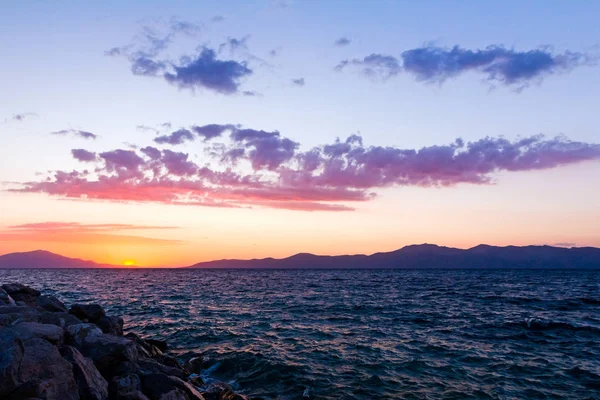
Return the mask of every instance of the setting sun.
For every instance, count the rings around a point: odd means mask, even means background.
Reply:
[[[123,260],[123,265],[126,266],[135,266],[136,264],[135,260],[125,260],[124,262]]]

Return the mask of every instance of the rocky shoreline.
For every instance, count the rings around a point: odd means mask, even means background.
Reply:
[[[133,332],[124,333],[123,320],[120,316],[108,316],[99,304],[73,304],[68,308],[54,296],[43,295],[36,289],[17,283],[0,285],[0,399],[93,400],[253,400],[235,392],[225,383],[216,381],[204,382],[201,376],[202,354],[196,354],[183,362],[168,354],[168,343],[159,339],[143,338]]]

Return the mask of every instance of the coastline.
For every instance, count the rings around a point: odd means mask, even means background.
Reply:
[[[168,342],[158,338],[144,338],[133,332],[127,331],[121,316],[108,316],[101,304],[71,304],[69,308],[54,296],[44,295],[36,289],[17,283],[7,283],[0,286],[0,345],[3,350],[0,356],[0,399],[16,399],[75,400],[80,399],[109,400],[261,400],[256,397],[249,398],[236,392],[228,384],[211,379],[204,379],[201,375],[202,354],[192,354],[182,361],[169,354]]]

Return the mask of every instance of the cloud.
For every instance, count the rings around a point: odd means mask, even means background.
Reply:
[[[282,48],[283,47],[278,47],[273,49],[272,48],[269,52],[269,54],[271,57],[275,57],[281,54]]]
[[[346,37],[341,37],[335,41],[334,44],[336,46],[341,47],[349,45],[351,42],[351,40]]]
[[[220,15],[217,15],[211,18],[211,22],[215,23],[219,23],[225,21],[225,17]]]
[[[9,119],[12,121],[22,122],[23,121],[30,118],[39,116],[37,115],[39,114],[32,112],[26,112],[22,113],[15,114]]]
[[[0,240],[7,241],[50,242],[62,242],[87,244],[91,243],[100,244],[139,245],[173,245],[185,243],[184,241],[140,236],[125,235],[120,232],[147,230],[170,230],[179,228],[172,226],[160,226],[125,224],[87,224],[75,222],[38,222],[11,226],[0,232]]]
[[[294,85],[299,86],[301,87],[305,85],[305,79],[303,78],[299,78],[297,79],[291,79],[291,81]]]
[[[182,59],[180,65],[173,65],[173,72],[168,72],[164,74],[165,80],[181,89],[205,89],[214,91],[223,94],[233,94],[239,92],[240,80],[245,77],[250,75],[254,72],[246,66],[248,65],[244,62],[239,62],[232,60],[217,60],[215,51],[205,47],[197,57],[193,59],[187,57]]]
[[[520,90],[533,82],[540,82],[549,75],[568,72],[575,68],[585,65],[592,65],[596,61],[594,57],[584,53],[568,51],[561,53],[554,53],[547,47],[532,50],[520,51],[499,45],[491,45],[483,49],[472,50],[463,48],[457,45],[451,48],[429,45],[404,51],[399,58],[390,55],[372,54],[362,59],[357,58],[342,61],[335,67],[339,72],[349,66],[357,67],[366,75],[385,79],[404,73],[412,75],[419,81],[430,83],[440,83],[468,72],[480,73],[487,82],[516,87]]]
[[[159,136],[153,139],[155,142],[161,144],[168,144],[175,145],[182,144],[186,141],[193,141],[195,138],[193,133],[186,129],[182,128],[176,131],[175,131],[168,135]]]
[[[248,47],[247,43],[251,35],[247,35],[239,39],[231,37],[228,37],[227,40],[219,45],[219,53],[221,53],[224,49],[228,48],[231,55],[240,51],[248,51]]]
[[[218,207],[264,207],[320,211],[347,211],[354,208],[346,203],[364,202],[375,198],[378,189],[405,186],[428,187],[450,187],[462,184],[486,185],[495,183],[495,175],[500,171],[519,172],[550,169],[586,161],[600,161],[600,145],[569,140],[563,137],[549,138],[539,135],[512,140],[488,137],[469,142],[458,139],[448,144],[428,146],[417,149],[405,149],[392,146],[366,146],[359,134],[301,151],[299,143],[282,136],[280,132],[245,128],[231,124],[209,124],[193,132],[204,138],[202,163],[194,162],[187,153],[162,150],[149,146],[136,151],[119,149],[98,154],[73,152],[73,156],[82,161],[95,163],[94,170],[57,171],[39,181],[25,182],[11,192],[41,193],[64,198],[136,202],[154,202],[167,204]]]
[[[96,153],[87,151],[88,150],[82,149],[72,149],[71,151],[73,158],[74,158],[79,161],[84,162],[92,162],[97,160],[97,158]]]
[[[87,131],[86,131],[74,129],[63,129],[65,130],[53,131],[55,132],[50,132],[50,134],[55,135],[60,135],[62,136],[70,134],[74,136],[80,137],[86,139],[92,139],[94,140],[99,136],[95,134]]]

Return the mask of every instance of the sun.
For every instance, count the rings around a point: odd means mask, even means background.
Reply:
[[[123,260],[123,265],[126,266],[135,266],[136,264],[135,260],[125,260],[124,262]]]

